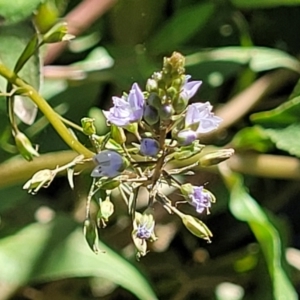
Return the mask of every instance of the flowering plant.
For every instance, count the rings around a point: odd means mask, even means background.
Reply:
[[[169,198],[164,191],[166,185],[179,190],[185,202],[195,207],[196,213],[201,214],[210,209],[215,200],[214,195],[202,186],[194,186],[188,183],[183,185],[176,175],[187,175],[192,173],[192,169],[198,166],[207,167],[228,159],[234,153],[233,149],[225,149],[202,155],[201,151],[206,147],[198,142],[202,134],[211,132],[217,128],[222,120],[212,112],[212,106],[209,102],[189,104],[189,100],[195,95],[202,82],[198,81],[189,81],[192,77],[185,74],[184,57],[179,53],[174,52],[171,57],[164,59],[162,70],[153,74],[146,84],[146,90],[142,91],[138,84],[134,83],[129,93],[119,97],[113,97],[113,107],[108,111],[103,111],[111,131],[103,137],[97,136],[93,118],[82,118],[82,130],[90,139],[97,153],[92,156],[94,167],[91,173],[93,180],[87,199],[86,214],[86,219],[84,223],[84,232],[88,243],[93,251],[97,252],[98,227],[104,227],[115,210],[111,195],[114,190],[118,191],[128,207],[128,211],[132,216],[133,223],[132,238],[137,250],[137,258],[147,254],[147,241],[156,241],[155,228],[155,216],[151,208],[154,202],[160,203],[169,213],[176,214],[191,233],[209,242],[211,241],[212,233],[205,224],[196,217],[183,213]],[[35,193],[42,187],[47,187],[52,181],[58,170],[48,171],[42,176],[34,177],[23,187]],[[138,212],[139,191],[143,188],[147,190],[148,198],[148,205],[144,212]],[[90,203],[93,198],[97,200],[99,208],[95,221],[90,211]],[[179,160],[183,161],[189,158],[196,158],[192,164],[187,163],[181,168],[172,168],[172,163]],[[70,171],[76,164],[85,162],[91,159],[80,157],[67,166]],[[128,144],[126,132],[134,134],[136,141]],[[36,182],[35,178],[42,178],[42,182]]]

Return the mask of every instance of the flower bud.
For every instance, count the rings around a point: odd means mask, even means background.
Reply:
[[[170,120],[173,114],[174,114],[174,110],[171,104],[165,104],[161,106],[158,110],[159,115],[162,120]]]
[[[182,146],[186,146],[192,144],[197,138],[197,133],[189,129],[187,129],[179,132],[175,138],[177,140],[178,144]]]
[[[86,117],[81,119],[81,124],[83,129],[83,133],[88,136],[90,136],[96,133],[96,129],[94,124],[95,120],[92,118],[88,118]]]
[[[181,97],[178,97],[174,99],[172,103],[174,108],[175,112],[178,114],[182,113],[186,108],[188,104],[188,100],[185,99]]]
[[[127,168],[129,164],[128,161],[117,152],[112,150],[105,150],[95,155],[93,159],[94,161],[97,165],[94,169],[91,174],[92,177],[100,177],[105,176],[111,178],[115,177],[119,175]]]
[[[107,226],[106,225],[106,222],[108,222],[109,218],[114,212],[114,205],[110,200],[108,196],[105,200],[100,203],[100,207],[99,211],[97,215],[97,223],[100,228],[102,222],[103,227]]]
[[[113,124],[111,124],[111,135],[112,139],[118,143],[120,145],[125,143],[126,141],[126,136],[122,127],[117,126]]]
[[[234,153],[234,149],[230,148],[231,149],[224,149],[218,150],[214,152],[206,154],[200,158],[199,162],[202,167],[207,167],[215,165],[220,163],[230,158]]]
[[[96,253],[97,254],[99,250],[98,245],[98,233],[97,228],[94,221],[90,219],[86,219],[84,222],[83,232],[87,242],[92,251]]]
[[[145,108],[143,117],[146,122],[150,125],[154,125],[155,124],[159,121],[159,117],[158,112],[155,108],[149,105],[146,105]]]
[[[159,144],[155,139],[149,138],[143,138],[141,141],[140,149],[140,153],[145,156],[148,156],[155,157],[158,153],[160,149],[160,145]]]
[[[32,194],[36,194],[42,187],[45,188],[47,188],[55,177],[56,173],[52,171],[49,169],[44,169],[46,170],[41,170],[34,174],[33,177],[24,184],[23,189],[29,190],[27,191]]]
[[[185,71],[184,67],[185,65],[185,58],[181,54],[177,52],[173,52],[172,56],[168,58],[164,58],[163,68],[163,72],[171,75],[174,77],[178,77],[184,73]]]
[[[39,153],[33,148],[31,143],[29,139],[26,136],[26,135],[19,131],[14,135],[16,145],[18,150],[23,157],[27,160],[30,161],[32,160],[34,156],[39,156]]]
[[[155,79],[149,78],[147,81],[146,85],[146,89],[149,93],[157,91],[158,85],[157,86],[157,81]]]
[[[157,109],[160,109],[161,105],[161,100],[158,94],[156,93],[150,93],[150,94],[147,100],[147,103],[153,107]]]
[[[43,42],[46,43],[54,43],[64,41],[68,41],[74,38],[75,36],[72,35],[67,33],[68,30],[66,22],[60,22],[53,26],[48,32],[44,34],[43,38]]]
[[[188,215],[181,215],[182,221],[185,226],[190,232],[196,236],[205,240],[207,240],[207,242],[211,242],[210,238],[212,237],[212,234],[208,227],[201,221],[198,219],[192,216]]]

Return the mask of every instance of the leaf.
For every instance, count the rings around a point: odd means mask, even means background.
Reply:
[[[162,29],[150,40],[149,44],[149,48],[150,48],[157,53],[173,50],[177,48],[184,43],[190,39],[196,32],[201,30],[212,15],[214,11],[214,5],[209,3],[201,4],[190,6],[180,9],[171,19],[167,21]]]
[[[21,55],[27,44],[35,33],[35,30],[30,22],[23,22],[10,26],[0,27],[0,62],[12,70],[14,69],[20,55]],[[37,52],[35,55],[31,57],[19,73],[18,75],[24,80],[38,90],[40,83],[40,60]],[[18,100],[16,104],[16,108],[15,112],[24,123],[31,124],[37,113],[36,106],[29,100],[22,96],[18,96]],[[0,91],[6,91],[7,82],[4,78],[0,77]]]
[[[231,173],[230,175],[226,174],[225,179],[230,190],[230,198],[229,207],[231,212],[238,220],[247,222],[261,247],[266,260],[273,287],[273,295],[275,300],[284,299],[294,300],[299,299],[294,288],[282,266],[282,262],[285,258],[282,252],[282,243],[279,233],[264,211],[254,199],[248,194],[243,185],[242,177],[235,173]]]
[[[258,126],[254,126],[252,127],[248,127],[244,128],[237,133],[232,140],[233,146],[235,149],[250,150],[255,150],[261,152],[266,152],[271,149],[273,148],[273,144],[270,140],[269,136],[262,127]]]
[[[265,130],[265,132],[269,137],[276,145],[277,148],[285,151],[300,158],[300,123],[296,123],[282,129],[269,129]]]
[[[288,126],[293,123],[300,122],[300,96],[292,99],[286,102],[274,109],[269,111],[261,112],[253,114],[250,117],[251,121],[258,124],[268,127],[281,127]]]
[[[100,249],[105,251],[106,253],[95,254],[88,248],[81,229],[70,219],[66,217],[59,217],[48,224],[33,223],[14,235],[0,240],[0,263],[1,267],[0,280],[6,282],[23,285],[31,281],[36,281],[40,282],[72,277],[100,277],[105,278],[131,291],[137,298],[146,300],[157,299],[154,293],[144,277],[129,263],[102,243],[100,243]]]
[[[229,61],[241,64],[248,64],[251,70],[258,72],[279,68],[285,68],[293,70],[300,73],[300,64],[298,60],[292,56],[282,51],[275,49],[263,47],[225,47],[212,50],[207,50],[192,54],[186,57],[186,64],[187,66],[209,61]]]
[[[252,1],[246,0],[231,0],[232,4],[237,7],[240,8],[247,8],[251,9],[264,8],[269,8],[281,6],[293,6],[300,5],[300,0],[250,0]]]
[[[21,0],[8,1],[6,0],[0,0],[0,16],[2,20],[3,24],[7,25],[9,24],[13,24],[22,21],[31,16],[33,12],[38,6],[42,1],[43,0],[25,0],[27,1]]]

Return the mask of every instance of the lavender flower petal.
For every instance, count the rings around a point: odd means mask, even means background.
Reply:
[[[113,102],[114,106],[108,111],[103,111],[104,114],[108,121],[117,126],[126,126],[130,124],[138,121],[142,119],[144,108],[145,102],[143,94],[138,85],[134,82],[128,96],[126,100],[123,96],[122,98],[117,97],[113,97]]]

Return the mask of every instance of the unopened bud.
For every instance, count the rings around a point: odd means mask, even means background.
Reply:
[[[74,38],[75,36],[72,35],[67,33],[68,30],[66,22],[60,22],[52,27],[48,32],[44,34],[43,38],[43,42],[46,43],[54,43],[64,41],[68,41]]]
[[[94,221],[90,219],[86,219],[84,222],[83,232],[87,242],[92,251],[96,253],[97,254],[99,250],[98,245],[98,233],[97,228]]]
[[[183,223],[188,230],[193,234],[196,236],[205,240],[207,240],[207,242],[211,242],[210,238],[212,237],[212,234],[208,227],[201,221],[198,219],[192,216],[188,215],[185,215],[181,216]]]
[[[83,127],[83,133],[88,136],[90,136],[96,133],[95,120],[92,118],[88,118],[86,117],[81,119],[82,129]]]
[[[39,154],[33,147],[30,141],[26,136],[26,135],[19,131],[14,135],[16,145],[18,150],[23,157],[27,160],[30,161],[32,160],[34,156],[39,156]]]
[[[220,163],[230,158],[234,153],[234,149],[230,148],[231,149],[224,149],[218,150],[214,152],[206,154],[200,158],[199,162],[202,167],[207,167],[215,165]]]
[[[178,97],[174,99],[172,103],[174,108],[175,112],[178,114],[184,111],[186,108],[188,104],[188,100],[181,97]]]
[[[97,215],[97,223],[100,228],[102,222],[103,227],[107,226],[106,225],[106,222],[108,222],[109,218],[114,212],[114,206],[112,202],[111,202],[109,198],[106,198],[106,200],[101,202],[99,211]]]
[[[142,155],[147,156],[155,157],[158,153],[160,149],[160,147],[159,143],[155,139],[149,138],[143,138],[141,141],[140,151]]]
[[[185,71],[184,67],[185,65],[185,58],[178,52],[173,52],[172,56],[168,58],[164,58],[164,60],[163,69],[164,73],[168,73],[176,77],[178,77],[184,73]]]
[[[157,81],[155,79],[149,78],[147,81],[146,86],[146,90],[151,93],[152,92],[156,92],[158,87]]]
[[[146,122],[150,125],[154,125],[155,124],[159,121],[159,117],[158,112],[155,108],[149,105],[146,105],[145,108],[143,117]]]
[[[119,144],[124,144],[126,141],[126,136],[124,132],[124,129],[113,124],[111,124],[111,138]]]
[[[171,119],[172,115],[173,117],[174,111],[174,110],[171,104],[164,104],[166,105],[162,105],[158,111],[159,113],[160,118],[163,120],[167,120]]]
[[[147,100],[147,103],[153,107],[157,109],[160,109],[161,105],[161,100],[158,94],[156,93],[150,93],[150,94]]]

